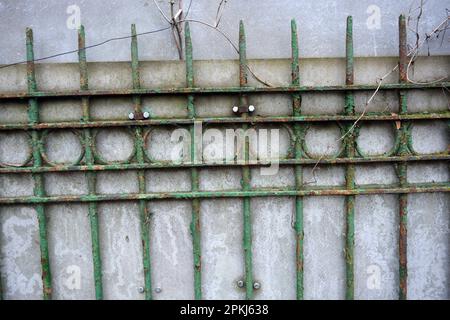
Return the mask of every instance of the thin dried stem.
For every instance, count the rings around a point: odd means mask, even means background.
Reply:
[[[410,57],[407,67],[406,74],[408,82],[419,85],[435,83],[443,81],[449,78],[447,77],[443,77],[436,80],[431,81],[423,82],[416,81],[410,78],[410,70],[415,61],[418,57],[419,51],[426,41],[426,43],[434,36],[439,37],[440,33],[445,33],[449,26],[450,17],[447,10],[447,17],[436,27],[432,30],[429,34],[425,33],[425,38],[420,42],[420,36],[418,30],[419,26],[419,22],[423,12],[423,4],[426,3],[422,0],[421,3],[419,14],[416,21],[416,26],[415,30],[408,28],[415,33],[416,37],[416,45],[412,48],[408,54]],[[410,21],[410,17],[408,17],[408,22]]]
[[[225,6],[227,2],[227,0],[221,0],[217,9],[215,21],[215,26],[218,27],[223,13],[223,9]]]

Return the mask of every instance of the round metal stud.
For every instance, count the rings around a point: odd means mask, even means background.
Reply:
[[[254,112],[255,111],[255,107],[252,105],[251,104],[248,108],[249,113],[250,112]]]
[[[253,287],[255,290],[261,289],[260,288],[261,286],[259,282],[254,282]]]
[[[139,287],[138,290],[139,293],[144,293],[145,289],[144,291],[144,287]]]
[[[244,281],[243,280],[239,280],[237,281],[237,285],[239,288],[243,288],[244,286]]]
[[[146,120],[147,119],[150,117],[150,113],[148,111],[144,111],[146,112],[143,112],[143,116]]]
[[[235,113],[237,113],[239,109],[238,106],[233,106],[232,111]]]
[[[155,289],[155,293],[161,293],[162,291],[163,290],[159,287],[156,287]]]
[[[132,112],[131,111],[128,115],[128,118],[131,120],[133,120],[135,117],[134,113]]]

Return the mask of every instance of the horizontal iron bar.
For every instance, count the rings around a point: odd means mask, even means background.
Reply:
[[[445,88],[450,88],[450,82],[439,82],[435,83],[424,84],[404,83],[397,83],[381,85],[379,89],[377,85],[346,85],[324,86],[291,86],[269,87],[200,87],[183,88],[129,89],[99,90],[52,91],[20,92],[0,93],[0,99],[15,99],[38,98],[69,97],[115,96],[144,95],[168,95],[177,94],[181,95],[190,94],[229,94],[252,93],[290,93],[313,92],[340,91],[354,91],[375,90],[378,88],[379,90],[414,89]]]
[[[384,194],[395,194],[441,192],[450,192],[450,183],[429,183],[427,184],[412,184],[406,187],[382,185],[378,187],[361,187],[353,189],[331,188],[330,187],[298,190],[286,189],[265,189],[246,191],[240,190],[218,191],[178,192],[165,192],[138,194],[127,193],[119,194],[96,195],[58,196],[49,196],[41,197],[37,196],[11,197],[0,198],[0,204],[21,204],[83,202],[118,201],[149,200],[156,199],[183,199],[206,198],[229,198],[252,197],[296,196],[334,196],[357,195]]]
[[[185,162],[181,163],[167,162],[161,161],[141,164],[135,163],[120,163],[101,165],[64,165],[64,164],[52,166],[30,167],[16,167],[12,166],[6,167],[0,167],[0,174],[9,173],[28,173],[51,172],[100,171],[128,170],[151,169],[172,169],[181,168],[204,167],[227,167],[248,165],[251,166],[268,166],[268,161],[259,161],[246,163],[238,162],[230,162],[226,163],[222,162],[212,163],[205,162],[199,163]],[[277,162],[281,165],[297,165],[295,164],[307,165],[360,163],[397,162],[438,161],[443,161],[450,160],[450,155],[446,154],[430,154],[432,155],[398,156],[381,156],[361,158],[332,158],[310,159],[285,159],[273,160],[272,164]]]
[[[109,120],[82,122],[51,122],[34,124],[20,123],[16,123],[0,124],[0,130],[20,130],[43,129],[87,128],[110,127],[138,126],[159,125],[173,125],[192,124],[198,122],[216,124],[253,123],[278,123],[301,122],[319,122],[342,121],[386,121],[409,120],[425,120],[450,119],[450,112],[439,112],[437,113],[427,113],[393,114],[368,114],[364,116],[358,115],[316,115],[294,116],[283,116],[261,117],[261,116],[242,118],[243,117],[215,117],[188,119],[184,118],[156,118],[145,120],[138,120],[134,121],[126,120]]]

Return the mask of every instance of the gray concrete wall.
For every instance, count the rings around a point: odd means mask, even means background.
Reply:
[[[398,17],[402,12],[414,19],[418,14],[417,8],[421,0],[277,0],[227,0],[219,28],[237,45],[239,20],[243,19],[247,27],[248,43],[248,56],[257,59],[274,59],[290,57],[290,19],[296,18],[298,25],[302,57],[343,57],[345,53],[345,22],[347,15],[353,15],[354,22],[355,56],[393,56],[398,54]],[[25,59],[24,45],[25,41],[24,31],[26,27],[34,27],[36,43],[36,57],[43,57],[70,50],[76,49],[77,34],[73,18],[77,16],[86,29],[86,39],[88,46],[110,38],[130,35],[130,24],[136,23],[138,32],[152,31],[168,25],[151,0],[0,0],[0,63],[9,63]],[[192,22],[191,26],[196,59],[237,59],[237,54],[220,34],[208,27]],[[177,51],[169,30],[160,33],[142,36],[140,55],[143,60],[165,60],[178,58]],[[427,0],[424,5],[419,30],[422,40],[425,33],[430,32],[447,16],[446,9],[450,8],[450,0]],[[129,61],[129,49],[127,39],[106,44],[102,47],[90,49],[89,56],[90,61]],[[214,24],[219,0],[193,0],[188,18]],[[450,42],[441,38],[429,42],[431,55],[449,54]],[[53,58],[51,62],[77,62],[76,54]],[[165,13],[169,15],[168,0],[156,0]],[[183,0],[183,8],[186,13],[191,0]],[[421,54],[427,55],[427,45],[421,48]],[[411,20],[411,28],[415,30],[415,21]],[[410,40],[416,37],[410,30]]]
[[[355,231],[355,296],[359,299],[396,299],[398,283],[398,201],[395,195],[357,196]],[[408,241],[409,299],[448,299],[450,283],[449,254],[449,198],[446,193],[409,195]],[[295,299],[295,242],[292,221],[294,198],[252,198],[254,277],[262,286],[256,293],[256,299]],[[305,197],[305,297],[309,299],[343,299],[345,290],[344,235],[344,197]],[[244,274],[242,240],[242,199],[224,199],[201,201],[203,289],[205,299],[243,299],[246,293],[235,284]],[[190,201],[152,201],[147,204],[153,214],[150,226],[153,288],[161,288],[161,292],[153,294],[155,299],[193,299],[193,259],[190,233],[191,205]],[[86,204],[48,205],[50,255],[55,299],[94,299],[89,227]],[[137,204],[129,202],[101,203],[99,211],[105,299],[143,299],[138,289],[144,285]],[[2,206],[0,210],[0,267],[5,299],[38,299],[42,298],[36,213],[31,206]],[[300,64],[301,82],[306,85],[344,84],[345,66],[343,59],[303,59]],[[235,60],[195,61],[195,83],[200,86],[229,86],[238,84],[238,65]],[[76,89],[79,85],[77,64],[51,64],[36,66],[38,86],[41,90]],[[412,130],[414,150],[424,154],[448,150],[447,124],[443,121],[417,123]],[[131,82],[129,63],[91,63],[89,69],[91,88],[130,88]],[[142,86],[184,86],[184,63],[172,62],[142,62]],[[381,123],[363,124],[358,142],[361,149],[368,154],[380,154],[393,147],[394,128]],[[109,160],[122,160],[128,157],[132,148],[131,138],[125,129],[100,129],[97,136],[100,153]],[[156,192],[190,190],[189,170],[162,170],[147,170],[147,190]],[[79,141],[69,130],[50,133],[46,148],[49,158],[55,162],[74,161],[81,150]],[[48,194],[87,194],[87,186],[83,173],[45,173],[45,186]],[[200,170],[200,189],[205,190],[240,189],[241,170],[221,168]],[[313,125],[306,136],[306,145],[316,155],[337,151],[339,132],[334,125]],[[97,187],[98,193],[138,192],[136,171],[99,173]],[[126,119],[132,108],[131,98],[95,98],[90,102],[94,119]],[[440,89],[410,91],[409,108],[411,112],[448,110],[449,97]],[[304,94],[302,107],[305,114],[332,114],[343,111],[343,97],[337,93]],[[396,58],[360,58],[355,61],[356,83],[373,83],[396,64]],[[282,60],[250,60],[250,66],[257,74],[275,85],[289,85],[290,61]],[[19,163],[26,160],[26,137],[17,131],[0,134],[0,162]],[[63,103],[43,100],[40,106],[41,118],[46,121],[78,120],[80,116],[80,100],[68,100]],[[409,165],[408,178],[410,182],[449,181],[448,163],[422,163]],[[357,184],[393,183],[397,181],[393,164],[357,165]],[[154,116],[186,116],[186,102],[182,97],[174,98],[145,98],[142,106]],[[291,115],[291,98],[275,95],[249,96],[259,115]],[[419,59],[414,73],[418,80],[427,81],[450,74],[450,59],[440,56]],[[344,168],[340,166],[318,166],[315,183],[311,166],[305,166],[304,181],[313,186],[344,185]],[[196,98],[196,107],[200,116],[231,115],[231,107],[237,99],[223,95]],[[0,196],[31,195],[33,182],[29,174],[17,175],[0,175]],[[294,186],[292,167],[282,167],[276,176],[262,176],[256,168],[252,170],[252,187]],[[153,128],[147,152],[155,159],[170,159],[171,144],[167,142],[172,129]],[[0,71],[0,91],[26,90],[24,65]],[[0,122],[26,122],[26,103],[2,103],[0,107]],[[397,95],[379,92],[369,111],[398,110]],[[287,128],[281,127],[280,154],[287,153]],[[356,93],[357,110],[361,111],[370,93]],[[74,289],[70,282],[75,272],[81,276],[80,287]],[[385,82],[397,82],[398,75],[393,73]],[[373,276],[379,276],[380,286],[373,286]],[[251,78],[252,85],[261,85]]]

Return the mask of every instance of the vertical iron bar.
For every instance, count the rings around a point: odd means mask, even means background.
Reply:
[[[194,272],[194,287],[195,299],[199,300],[202,299],[201,274],[201,244],[200,221],[200,199],[196,198],[192,200],[192,219],[190,227],[192,236],[193,244]],[[186,74],[187,87],[194,87],[193,61],[193,51],[189,25],[186,21],[185,28],[185,42]],[[194,123],[190,128],[191,145],[190,152],[191,162],[196,162],[196,156],[195,125]],[[193,193],[199,191],[199,180],[198,169],[194,167],[195,168],[191,168],[191,189]],[[188,97],[188,117],[194,120],[196,115],[194,101],[194,95],[190,94]]]
[[[354,299],[354,214],[355,196],[351,195],[345,197],[346,221],[346,237],[345,252],[346,274],[346,299],[350,300]],[[346,41],[346,85],[353,85],[354,81],[353,39],[352,16],[347,16]],[[351,122],[346,127],[346,133],[348,133],[345,140],[345,156],[351,158],[355,157],[355,131]],[[355,189],[355,164],[348,164],[346,167],[345,179],[346,177],[346,189]],[[345,92],[345,115],[355,115],[354,102],[354,96],[352,92]]]
[[[143,250],[143,264],[145,297],[148,301],[152,299],[151,279],[150,244],[150,237],[149,233],[150,223],[150,215],[147,206],[147,200],[139,200],[139,213],[141,232],[141,238]],[[138,50],[136,30],[135,24],[132,24],[131,29],[132,36],[131,43],[131,59],[132,75],[133,89],[140,89],[140,78],[139,69]],[[136,159],[139,164],[144,164],[145,160],[144,153],[144,143],[142,127],[136,125],[135,132],[135,139]],[[146,193],[145,170],[138,170],[139,192],[142,194]],[[133,95],[134,113],[142,113],[142,100],[140,95]]]
[[[253,281],[252,258],[252,230],[250,204],[250,197],[243,197],[243,211],[244,229],[243,240],[245,260],[245,277],[246,299],[251,300],[254,294]],[[246,43],[244,25],[241,19],[239,29],[239,56],[240,86],[242,87],[247,86],[247,72]],[[251,178],[250,173],[250,168],[245,165],[242,168],[242,187],[243,191],[249,191]],[[247,164],[249,160],[249,142],[245,135],[245,133],[248,128],[248,124],[244,124],[242,128],[244,132],[245,141],[244,146],[244,160]],[[240,94],[240,106],[248,106],[247,94]],[[242,113],[242,118],[248,118],[248,113]]]
[[[52,296],[51,271],[50,270],[49,255],[47,233],[47,224],[44,206],[43,204],[36,204],[36,208],[39,227],[39,239],[41,259],[43,290],[43,298],[46,300],[50,300]],[[27,69],[27,82],[28,92],[32,93],[37,91],[34,62],[33,39],[33,30],[27,27],[26,32]],[[32,145],[33,165],[35,168],[42,166],[42,142],[40,139],[40,133],[33,129],[31,132]],[[36,98],[30,98],[28,102],[28,120],[29,124],[37,124],[39,121],[39,112],[38,103]],[[34,196],[43,197],[45,196],[44,178],[42,173],[33,173],[34,187]]]
[[[95,292],[96,299],[99,300],[103,299],[102,270],[102,266],[100,248],[98,211],[96,202],[90,202],[88,205],[91,233],[91,241],[93,261]],[[80,90],[89,90],[88,81],[88,76],[85,47],[85,33],[84,26],[81,24],[78,34],[78,45],[79,49],[78,53],[79,57],[80,81]],[[93,143],[92,138],[92,133],[90,128],[83,129],[83,145],[85,152],[85,162],[87,166],[92,167],[95,161],[94,159],[92,147]],[[88,191],[89,195],[96,195],[96,175],[95,171],[86,172],[86,177],[88,184]],[[81,97],[82,115],[82,121],[86,122],[90,121],[89,97]]]
[[[295,196],[295,221],[296,245],[296,296],[298,300],[302,300],[304,296],[303,269],[304,258],[303,245],[304,232],[303,229],[303,196]],[[296,21],[293,19],[291,22],[291,39],[292,59],[291,63],[292,83],[293,86],[300,86],[299,61],[298,38]],[[303,157],[302,147],[303,127],[298,123],[294,123],[294,136],[295,146],[294,144],[295,159],[299,159]],[[301,190],[303,185],[303,168],[299,165],[294,165],[296,190]],[[301,95],[297,93],[292,94],[293,104],[293,116],[297,117],[301,116]]]
[[[407,300],[407,194],[400,194],[399,197],[399,277],[399,300]],[[399,83],[407,83],[407,43],[406,20],[404,15],[400,15],[399,20]],[[398,134],[400,134],[400,143],[398,153],[400,155],[406,155],[409,153],[408,144],[409,134],[407,121],[400,121],[401,125]],[[400,162],[397,167],[397,171],[399,182],[401,187],[407,187],[407,162]],[[400,90],[399,93],[399,108],[400,114],[407,114],[407,96],[406,91]]]

